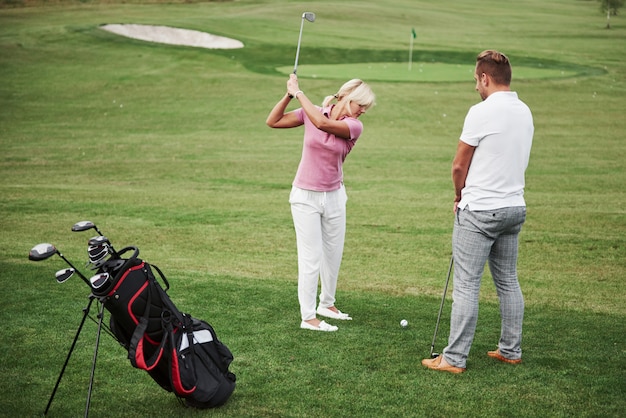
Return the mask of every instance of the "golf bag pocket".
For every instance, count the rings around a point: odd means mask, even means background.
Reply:
[[[235,375],[227,370],[233,359],[233,355],[227,347],[219,341],[213,328],[206,322],[192,317],[186,314],[182,314],[183,318],[181,326],[175,329],[169,328],[170,365],[172,389],[179,396],[186,399],[187,405],[198,408],[211,408],[219,406],[225,403],[235,389]]]

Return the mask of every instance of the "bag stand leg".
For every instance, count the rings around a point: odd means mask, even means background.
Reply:
[[[70,359],[79,337],[85,322],[88,317],[93,302],[97,298],[91,294],[89,296],[89,303],[83,310],[83,316],[74,338],[73,342],[68,353],[64,364],[59,375],[54,388],[44,412],[44,417],[48,413],[62,378]],[[100,303],[98,314],[98,326],[95,345],[88,391],[86,403],[86,407],[84,417],[88,417],[96,364],[104,313],[104,304]]]

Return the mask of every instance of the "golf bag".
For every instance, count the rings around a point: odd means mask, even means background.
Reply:
[[[234,357],[227,346],[220,342],[213,328],[206,322],[179,311],[166,293],[170,285],[159,268],[138,258],[139,250],[135,247],[126,247],[104,262],[98,269],[101,279],[92,281],[92,293],[99,298],[111,315],[110,324],[111,331],[128,352],[128,358],[134,367],[145,370],[162,388],[184,399],[188,406],[199,408],[212,408],[224,404],[235,389],[235,375],[228,370]],[[161,287],[152,270],[157,271],[166,288]],[[121,255],[132,251],[132,255],[125,259]]]

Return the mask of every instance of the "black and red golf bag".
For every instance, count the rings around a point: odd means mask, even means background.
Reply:
[[[210,408],[220,406],[226,402],[235,389],[235,375],[228,370],[233,357],[228,347],[220,341],[211,325],[178,310],[167,294],[169,283],[159,268],[138,258],[139,250],[135,247],[125,247],[98,267],[98,279],[91,282],[93,295],[100,299],[111,315],[110,324],[111,331],[128,352],[128,358],[134,367],[145,370],[162,388],[184,399],[187,405],[198,408]],[[153,273],[153,268],[158,274],[166,289],[160,285]],[[122,258],[125,253],[132,253],[128,258]]]

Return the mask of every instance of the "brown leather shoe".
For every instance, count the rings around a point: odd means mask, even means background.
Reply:
[[[494,351],[488,351],[487,354],[490,357],[499,360],[499,361],[511,364],[518,364],[522,362],[522,359],[510,359],[506,358],[500,354],[499,349],[498,349]]]
[[[423,359],[421,362],[422,365],[432,370],[442,371],[446,371],[448,372],[457,374],[462,373],[467,369],[450,365],[443,357],[443,354],[433,359]]]

